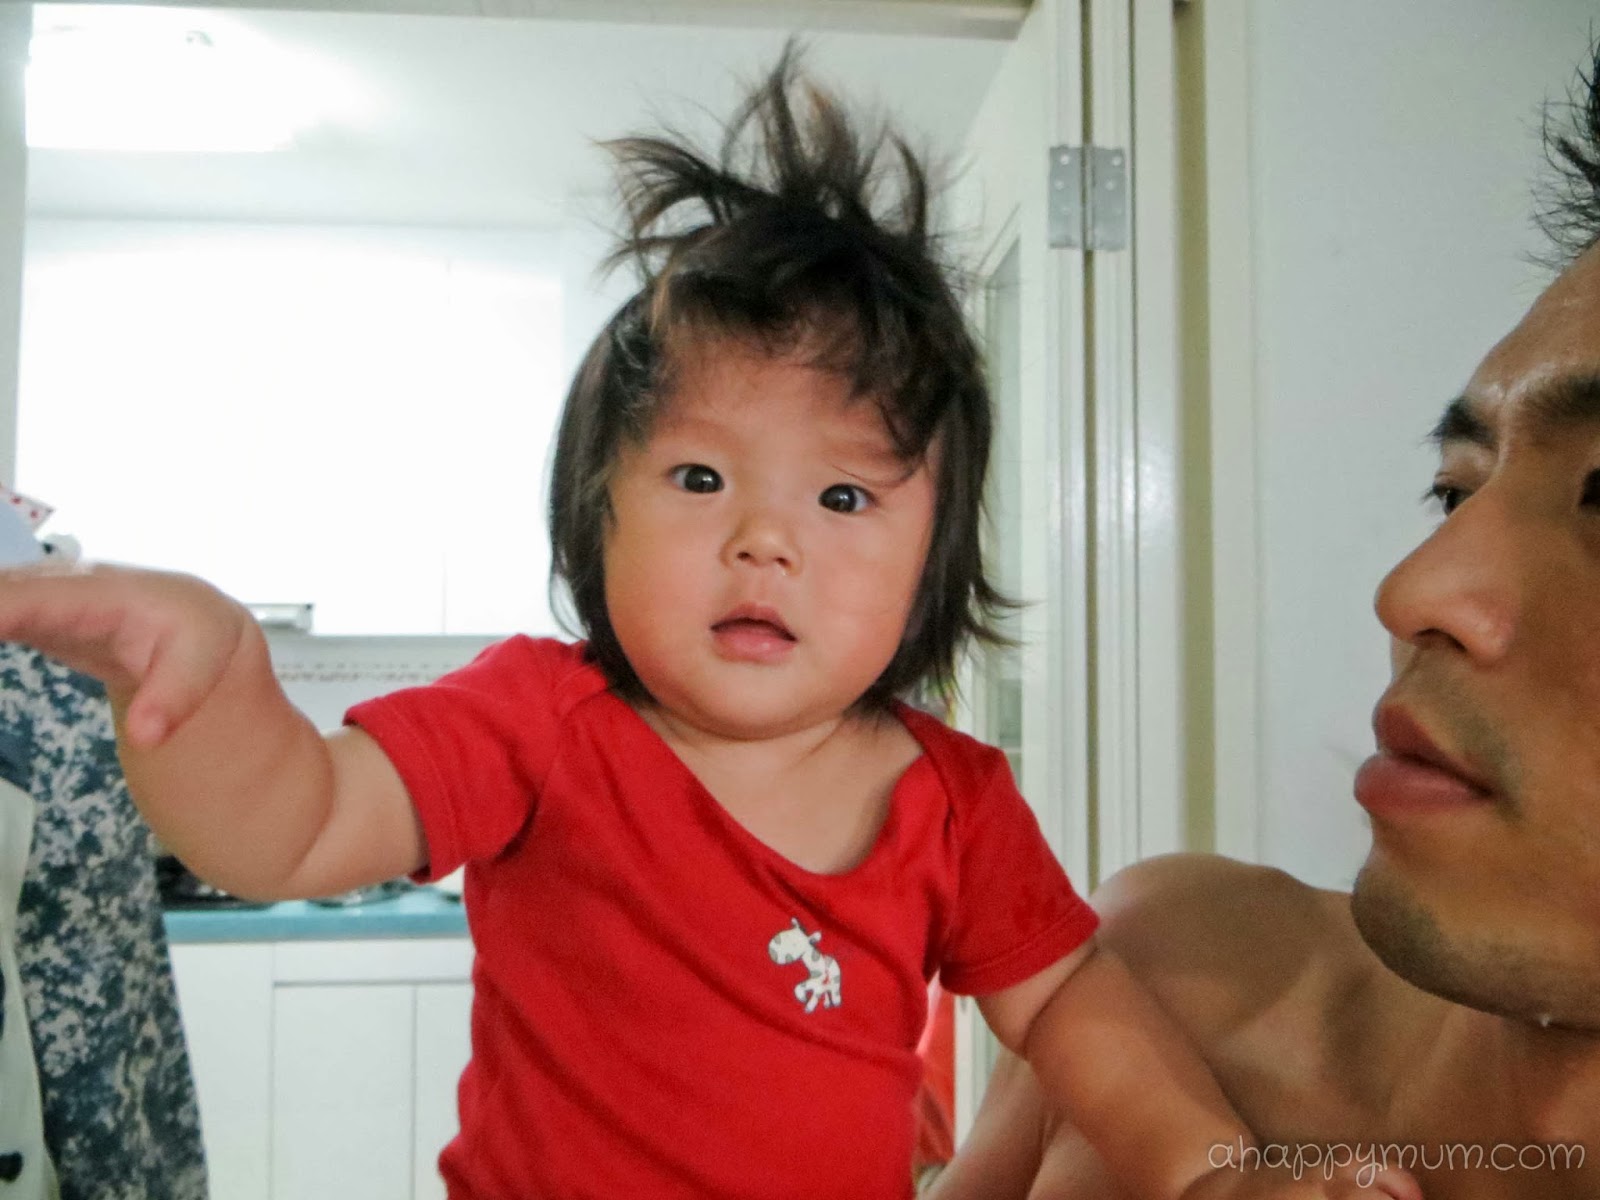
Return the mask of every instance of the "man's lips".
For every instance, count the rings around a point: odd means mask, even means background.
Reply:
[[[1384,704],[1375,715],[1374,726],[1379,752],[1362,765],[1355,780],[1356,801],[1375,816],[1455,810],[1494,802],[1494,794],[1486,775],[1440,748],[1412,717],[1401,709]]]

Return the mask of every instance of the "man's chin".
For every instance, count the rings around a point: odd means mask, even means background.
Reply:
[[[1418,988],[1467,1007],[1523,1021],[1587,1032],[1600,1032],[1600,980],[1593,962],[1563,962],[1539,945],[1532,927],[1539,915],[1529,913],[1530,938],[1520,939],[1453,929],[1407,880],[1376,855],[1363,867],[1352,890],[1351,912],[1361,937],[1388,969]]]

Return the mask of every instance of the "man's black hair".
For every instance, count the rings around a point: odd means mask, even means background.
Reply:
[[[881,125],[861,133],[831,96],[799,78],[793,43],[729,121],[715,157],[671,137],[631,137],[607,144],[617,163],[628,225],[608,265],[632,260],[643,285],[601,330],[571,384],[556,441],[549,504],[553,587],[566,586],[580,631],[615,691],[639,699],[645,692],[618,643],[606,610],[602,547],[612,519],[608,485],[621,449],[644,440],[685,359],[698,346],[736,345],[777,357],[794,356],[849,380],[854,397],[876,406],[908,471],[928,460],[934,468],[936,502],[930,547],[901,645],[857,707],[876,712],[918,684],[950,685],[961,646],[971,637],[1001,643],[995,619],[1007,605],[985,574],[979,540],[991,433],[990,397],[980,355],[929,222],[928,174],[904,140]],[[884,217],[873,211],[891,183],[897,202]]]
[[[1547,156],[1555,170],[1554,182],[1542,191],[1539,224],[1556,248],[1556,266],[1564,266],[1600,242],[1600,42],[1596,42],[1588,69],[1580,71],[1578,85],[1568,104],[1545,109],[1544,136]],[[1564,113],[1569,119],[1557,121],[1556,113]]]

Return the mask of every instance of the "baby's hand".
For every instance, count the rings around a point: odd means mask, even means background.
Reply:
[[[59,566],[48,564],[0,571],[0,641],[21,642],[102,681],[121,716],[123,734],[134,749],[152,749],[198,709],[219,681],[255,621],[242,606],[193,576],[112,566]]]
[[[1305,1170],[1297,1180],[1288,1169],[1254,1169],[1227,1167],[1212,1170],[1185,1189],[1180,1200],[1424,1200],[1420,1186],[1408,1172],[1392,1167],[1375,1168],[1369,1164],[1363,1169],[1345,1167],[1335,1171],[1329,1179],[1319,1170]]]

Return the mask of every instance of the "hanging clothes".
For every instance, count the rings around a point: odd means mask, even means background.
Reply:
[[[29,855],[35,806],[28,794],[13,784],[0,779],[0,1196],[7,1200],[55,1200],[59,1193],[53,1165],[45,1147],[40,1092],[17,956],[17,904]]]
[[[99,683],[23,646],[0,643],[0,775],[34,798],[35,828],[17,915],[17,955],[39,1072],[46,1144],[56,1165],[62,1200],[205,1200],[207,1191],[197,1105],[171,970],[156,883],[154,837],[131,803],[116,754],[110,707]]]

